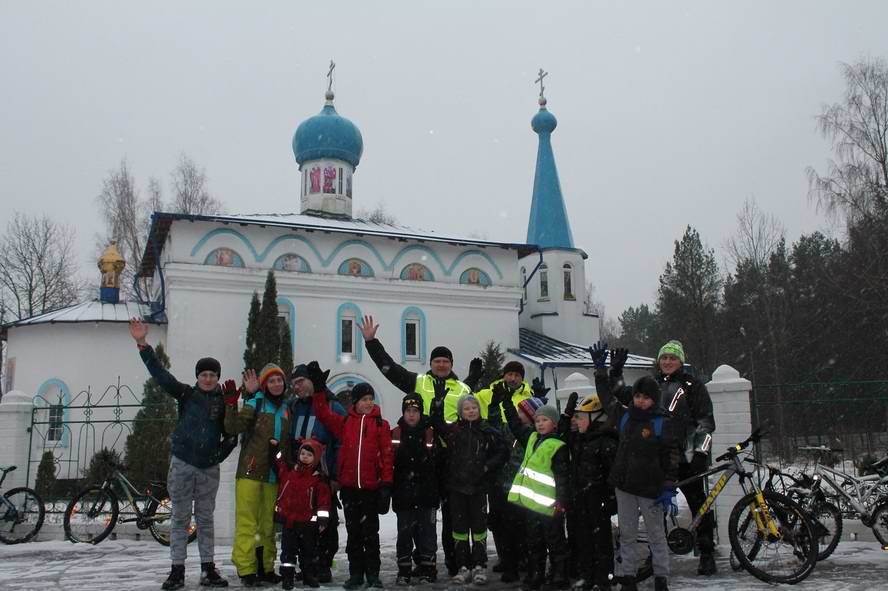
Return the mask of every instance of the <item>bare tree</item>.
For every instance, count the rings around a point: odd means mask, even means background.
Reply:
[[[222,203],[210,196],[207,187],[207,177],[204,168],[198,168],[192,159],[183,153],[175,170],[171,173],[173,192],[172,210],[177,213],[200,215],[222,213]]]
[[[747,261],[760,270],[766,268],[770,260],[771,256],[784,241],[785,230],[782,224],[773,215],[763,212],[758,206],[754,198],[748,198],[744,203],[743,207],[737,215],[738,226],[737,233],[726,241],[725,249],[735,268],[742,261]]]
[[[18,320],[34,316],[70,305],[77,302],[84,287],[83,282],[77,278],[76,256],[73,245],[75,233],[73,228],[55,223],[48,216],[30,217],[19,213],[15,213],[0,241],[0,288],[4,316],[9,320]]]
[[[149,219],[150,215],[155,209],[141,200],[133,177],[124,158],[117,169],[111,170],[103,181],[103,189],[97,198],[105,224],[104,234],[98,237],[96,248],[100,253],[110,241],[116,240],[120,251],[127,264],[121,277],[121,284],[127,295],[131,294],[134,281],[140,267],[147,237]],[[149,186],[149,203],[152,198],[159,200],[159,184],[153,179]]]
[[[358,210],[356,217],[365,221],[379,224],[396,225],[397,223],[395,216],[388,211],[384,203],[380,203],[371,210],[363,209]]]
[[[836,158],[828,162],[826,172],[822,175],[812,167],[808,167],[809,197],[829,214],[836,218],[843,216],[851,223],[867,217],[876,210],[884,210],[888,201],[888,62],[881,58],[864,58],[853,64],[840,64],[846,84],[845,96],[841,102],[825,106],[817,119],[820,133],[832,143]]]

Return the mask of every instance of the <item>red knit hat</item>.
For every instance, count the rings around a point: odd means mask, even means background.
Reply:
[[[286,383],[286,376],[282,369],[277,365],[273,363],[268,363],[261,371],[259,375],[260,388],[265,392],[267,380],[273,375],[279,375]]]

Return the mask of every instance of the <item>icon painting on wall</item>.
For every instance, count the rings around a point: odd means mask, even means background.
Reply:
[[[240,268],[244,267],[243,261],[239,254],[228,248],[218,248],[209,253],[205,259],[204,264],[228,267],[235,267]]]
[[[280,256],[274,261],[273,268],[277,270],[308,273],[312,271],[306,260],[295,254],[289,253]]]
[[[341,275],[349,275],[359,277],[373,277],[374,275],[372,268],[365,262],[359,259],[353,258],[345,261],[339,266],[338,273]]]
[[[310,185],[310,193],[319,193],[320,191],[321,185],[320,181],[321,171],[320,167],[315,166],[309,171]]]
[[[460,284],[481,286],[486,287],[490,286],[492,283],[489,276],[483,271],[477,268],[469,268],[460,275],[459,282]]]
[[[335,167],[331,166],[324,167],[324,177],[323,192],[332,194],[335,193],[334,183],[336,179],[337,172]]]
[[[406,265],[400,274],[400,278],[405,280],[422,281],[434,281],[434,277],[428,268],[421,264],[417,263]]]

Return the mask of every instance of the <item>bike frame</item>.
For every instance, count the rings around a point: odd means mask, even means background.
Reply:
[[[121,523],[144,522],[146,518],[137,504],[136,499],[133,493],[140,497],[138,490],[124,475],[120,470],[115,470],[109,478],[104,481],[101,487],[102,490],[111,490],[113,493],[113,485],[116,481],[125,494],[127,500],[135,513],[136,517],[130,518],[119,518],[117,522]],[[153,502],[161,504],[150,492],[145,495],[148,503]],[[156,521],[160,519],[155,516],[151,518]]]
[[[870,518],[870,512],[865,505],[882,484],[888,484],[888,477],[883,477],[877,481],[869,480],[865,481],[828,467],[819,463],[815,463],[814,474],[815,483],[824,482],[845,500],[865,519]],[[854,488],[854,495],[850,494],[845,490],[833,479],[831,475],[851,484]]]

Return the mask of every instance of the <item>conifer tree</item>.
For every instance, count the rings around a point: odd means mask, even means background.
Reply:
[[[486,343],[484,349],[479,353],[482,360],[482,372],[481,377],[478,383],[478,389],[485,388],[492,382],[502,377],[502,369],[505,359],[504,355],[499,344],[491,340]]]
[[[43,454],[40,462],[38,466],[35,485],[36,492],[42,497],[44,501],[51,499],[55,495],[56,473],[55,457],[52,451],[46,450]]]
[[[251,300],[250,309],[248,315],[248,322],[245,339],[244,364],[244,368],[252,368],[258,370],[256,356],[256,342],[257,326],[260,309],[260,301],[257,293],[255,290]]]
[[[142,406],[133,420],[131,433],[127,438],[125,446],[125,455],[128,466],[128,478],[141,490],[151,480],[166,480],[169,467],[171,451],[171,436],[177,421],[177,405],[174,399],[162,390],[156,383],[152,377],[144,383]],[[169,368],[170,362],[161,344],[155,348],[155,354],[163,367]]]
[[[293,368],[293,357],[291,333],[289,325],[285,322],[280,322],[280,350],[278,358],[278,363],[286,376],[289,376]]]
[[[255,346],[256,356],[254,360],[256,364],[255,368],[258,373],[267,363],[279,363],[281,340],[280,323],[278,319],[278,313],[276,279],[273,271],[269,270],[266,281],[261,308],[256,320]]]
[[[92,484],[100,484],[112,475],[115,465],[121,464],[121,457],[118,450],[103,448],[97,451],[91,459],[88,467],[84,472],[84,477],[85,483]]]

